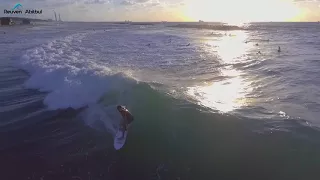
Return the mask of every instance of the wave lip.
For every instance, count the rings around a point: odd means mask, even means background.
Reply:
[[[121,89],[126,85],[134,81],[121,73],[117,73],[106,66],[88,58],[87,53],[92,53],[90,49],[81,48],[81,41],[87,34],[73,34],[62,39],[53,41],[49,43],[33,49],[28,50],[19,63],[19,67],[29,72],[31,77],[24,83],[27,88],[38,89],[45,92],[49,92],[45,98],[44,103],[51,110],[67,108],[69,107],[78,108],[97,102],[101,96],[108,91],[118,88]]]

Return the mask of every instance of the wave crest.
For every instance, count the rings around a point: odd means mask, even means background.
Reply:
[[[30,73],[30,78],[24,83],[27,88],[39,89],[41,91],[49,92],[44,100],[44,104],[48,106],[48,108],[52,110],[71,107],[74,108],[79,108],[96,102],[108,91],[115,89],[122,89],[126,86],[136,82],[136,81],[124,74],[113,71],[106,65],[97,62],[92,59],[88,59],[89,54],[93,54],[94,59],[94,53],[92,49],[81,47],[81,41],[88,35],[84,33],[79,33],[57,40],[33,49],[28,50],[21,59],[18,66]]]

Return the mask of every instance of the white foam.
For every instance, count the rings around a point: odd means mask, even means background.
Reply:
[[[102,105],[96,104],[92,105],[90,105],[81,115],[82,118],[87,125],[95,129],[101,129],[100,125],[102,123],[104,127],[105,130],[110,133],[114,137],[116,134],[121,117],[120,113],[117,110],[115,106],[108,106],[106,107]],[[98,125],[97,123],[101,122]]]
[[[104,93],[112,89],[122,88],[126,84],[133,81],[120,74],[115,74],[115,71],[111,71],[106,65],[93,59],[94,57],[87,55],[90,54],[94,54],[93,49],[81,47],[81,41],[88,35],[84,33],[79,33],[61,39],[55,40],[49,43],[27,51],[25,55],[21,59],[19,66],[30,73],[30,78],[25,83],[26,87],[29,88],[39,89],[41,91],[49,92],[44,101],[49,109],[56,109],[72,107],[77,108],[97,102]]]

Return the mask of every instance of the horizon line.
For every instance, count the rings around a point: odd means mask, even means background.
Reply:
[[[62,21],[64,22],[75,22],[94,23],[99,23],[116,22],[135,23],[221,23],[238,24],[257,23],[319,23],[320,21],[320,20],[318,21],[257,21],[243,22],[235,23],[219,21],[205,21],[201,22],[197,21],[139,21],[141,20],[137,21],[119,20],[100,21],[95,21],[72,20]],[[33,19],[46,21],[50,20],[54,20],[50,18],[38,18],[22,17],[16,16],[18,17],[12,16],[1,16],[0,18],[18,18]]]

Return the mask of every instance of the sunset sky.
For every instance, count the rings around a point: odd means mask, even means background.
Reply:
[[[21,3],[24,9],[28,9],[33,8],[42,9],[44,14],[37,18],[50,18],[54,19],[53,10],[61,14],[63,21],[121,21],[125,20],[138,21],[196,21],[200,20],[209,21],[220,21],[234,23],[238,23],[254,21],[320,21],[320,0],[24,0],[20,1],[4,0],[0,0],[0,6],[1,12],[0,16],[4,16],[3,9],[11,9],[17,3]]]

